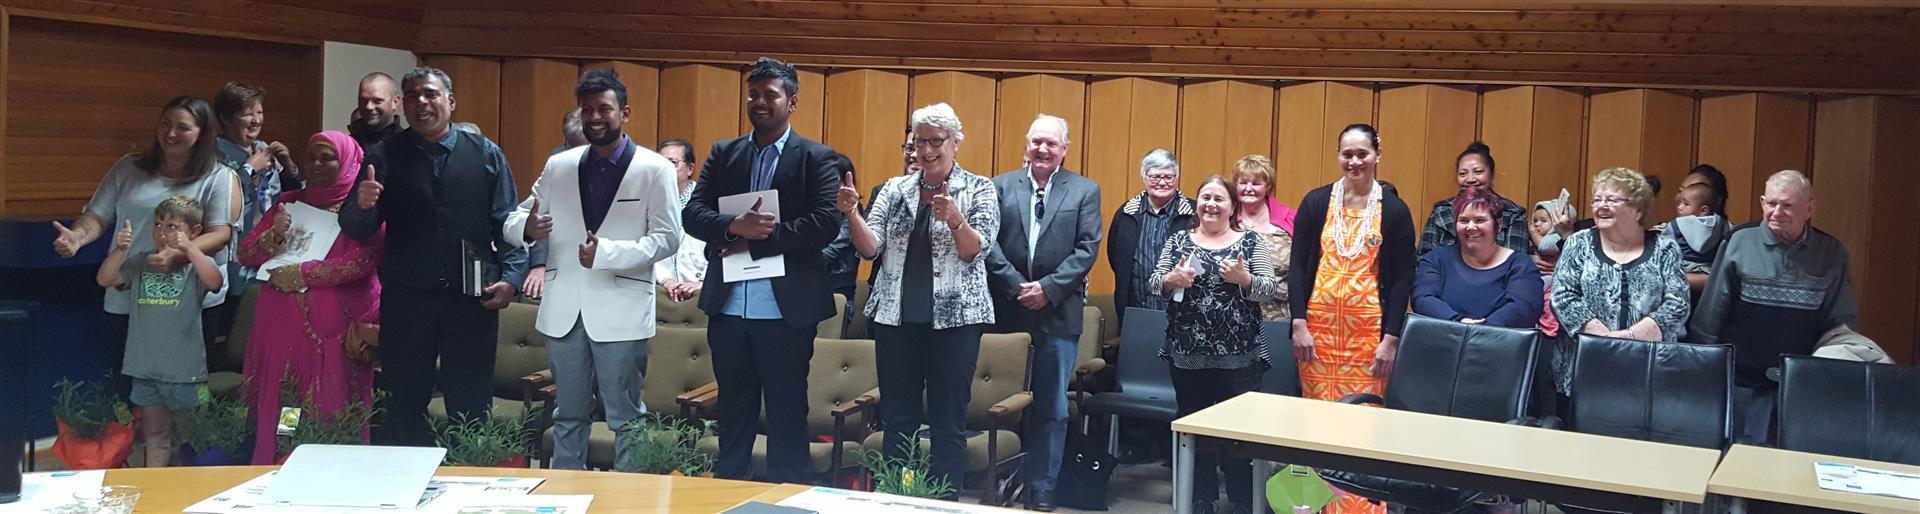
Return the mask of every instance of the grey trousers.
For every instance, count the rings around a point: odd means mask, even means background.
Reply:
[[[567,336],[549,339],[546,348],[558,392],[554,417],[555,447],[551,469],[584,469],[596,392],[605,411],[608,427],[617,429],[645,414],[641,398],[644,370],[642,366],[648,347],[648,340],[604,342],[590,341],[581,320],[577,320]],[[614,467],[626,459],[626,433],[616,431]]]

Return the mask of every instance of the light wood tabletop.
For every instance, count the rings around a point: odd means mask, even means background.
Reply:
[[[1907,473],[1920,473],[1920,466],[1916,466],[1799,452],[1756,446],[1736,445],[1728,453],[1709,483],[1708,490],[1713,494],[1826,509],[1866,513],[1920,513],[1920,501],[1889,497],[1824,490],[1819,487],[1814,474],[1814,462],[1833,462]]]
[[[1707,483],[1719,459],[1719,451],[1593,435],[1259,393],[1247,393],[1172,422],[1175,432],[1499,477],[1698,504],[1704,502]]]
[[[550,495],[593,494],[590,512],[623,512],[718,513],[746,501],[776,502],[806,490],[808,486],[789,484],[772,484],[689,477],[674,477],[646,474],[507,468],[442,467],[436,474],[448,476],[489,476],[538,477],[546,479],[533,493]],[[137,485],[143,492],[134,512],[177,513],[197,502],[277,468],[273,466],[237,466],[127,469],[108,470],[105,485]]]

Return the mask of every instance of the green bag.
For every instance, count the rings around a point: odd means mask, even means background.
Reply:
[[[1293,514],[1296,507],[1306,507],[1311,512],[1318,512],[1335,498],[1335,493],[1312,468],[1298,465],[1288,465],[1270,478],[1267,483],[1266,493],[1269,507],[1277,514]]]

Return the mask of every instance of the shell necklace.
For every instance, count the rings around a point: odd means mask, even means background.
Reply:
[[[1368,194],[1366,205],[1359,223],[1350,223],[1342,219],[1332,227],[1335,241],[1335,250],[1341,257],[1354,258],[1364,250],[1368,237],[1366,225],[1379,213],[1382,196],[1382,189],[1376,181]],[[1345,179],[1339,179],[1332,185],[1331,200],[1336,209],[1344,209],[1345,187]]]

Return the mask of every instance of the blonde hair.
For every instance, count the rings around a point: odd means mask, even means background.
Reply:
[[[1236,161],[1232,178],[1236,181],[1244,179],[1260,181],[1267,184],[1267,196],[1270,198],[1274,196],[1274,185],[1276,178],[1276,170],[1269,158],[1263,155],[1254,154],[1245,156]]]
[[[1610,187],[1617,190],[1625,196],[1625,203],[1634,207],[1641,213],[1639,222],[1643,223],[1652,208],[1653,195],[1652,189],[1644,175],[1632,169],[1623,167],[1614,167],[1602,170],[1593,180],[1593,191],[1597,192],[1604,187]]]
[[[167,219],[177,219],[191,225],[201,225],[204,217],[204,210],[199,202],[195,198],[185,195],[173,195],[165,199],[156,206],[154,216],[156,220]]]

